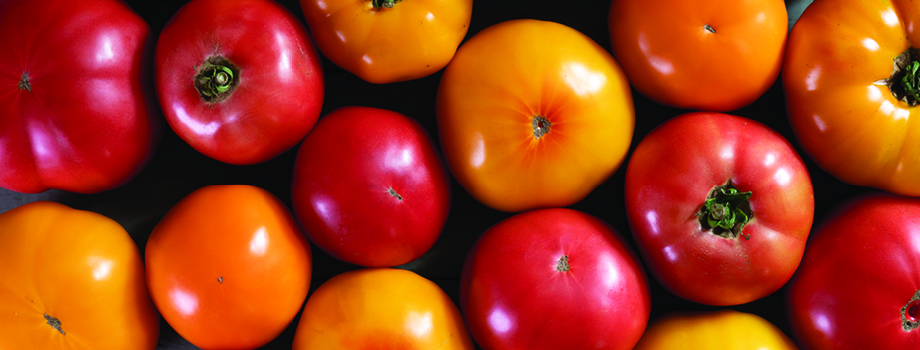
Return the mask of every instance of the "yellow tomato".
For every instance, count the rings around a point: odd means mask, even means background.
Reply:
[[[651,324],[637,345],[634,350],[666,350],[684,349],[717,350],[727,349],[740,350],[797,350],[796,345],[781,331],[771,323],[756,315],[729,310],[715,312],[692,314],[670,314],[658,319]]]

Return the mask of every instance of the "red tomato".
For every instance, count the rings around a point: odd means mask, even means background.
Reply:
[[[753,301],[776,291],[790,279],[801,259],[814,214],[813,188],[805,165],[790,144],[781,136],[762,124],[745,118],[716,113],[691,113],[676,117],[649,133],[637,146],[628,164],[625,185],[625,200],[628,219],[640,250],[650,269],[664,286],[680,297],[696,302],[713,305],[732,305]]]
[[[806,349],[917,349],[920,345],[920,240],[920,199],[876,195],[859,199],[838,212],[813,236],[798,273],[791,283],[788,298],[788,311],[795,336]]]
[[[0,40],[4,48],[0,52],[0,170],[0,187],[20,192],[37,193],[53,188],[82,193],[93,193],[117,187],[127,182],[141,170],[154,150],[160,126],[152,110],[156,105],[144,75],[149,69],[148,53],[152,43],[147,23],[122,2],[109,0],[33,1],[0,1]]]
[[[467,256],[461,279],[460,303],[474,339],[485,349],[631,349],[639,340],[648,321],[650,310],[650,297],[646,278],[641,266],[614,231],[605,223],[591,215],[568,209],[542,209],[519,214],[497,224],[483,234]]]
[[[446,221],[450,204],[449,182],[446,171],[428,135],[419,123],[398,113],[380,109],[361,107],[347,107],[336,110],[324,117],[301,145],[295,163],[292,191],[295,212],[307,235],[315,244],[334,257],[355,264],[373,267],[386,267],[408,263],[423,255],[436,241]]]
[[[290,324],[306,298],[311,276],[311,256],[308,242],[301,233],[288,209],[272,194],[254,186],[208,186],[193,192],[173,207],[154,229],[146,245],[147,282],[153,300],[167,322],[184,338],[199,347],[209,349],[252,349],[263,345],[275,338]]]
[[[159,99],[169,125],[184,140],[197,150],[214,159],[233,164],[253,164],[268,160],[293,147],[304,138],[314,125],[320,113],[324,92],[321,63],[303,26],[287,9],[271,0],[194,0],[182,7],[164,28],[158,40],[156,54],[156,83]]]

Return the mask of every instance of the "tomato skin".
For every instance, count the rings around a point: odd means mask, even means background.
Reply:
[[[380,84],[411,80],[428,76],[440,70],[448,64],[468,30],[472,12],[472,0],[415,0],[396,3],[392,8],[375,9],[370,1],[340,0],[300,0],[301,7],[313,37],[323,54],[338,66],[371,83]]]
[[[773,350],[798,350],[798,348],[779,328],[757,315],[729,310],[691,314],[675,313],[666,315],[652,322],[635,348],[635,350],[654,350],[685,349],[690,348],[700,350],[744,349]]]
[[[474,338],[484,349],[632,349],[644,331],[650,313],[650,296],[644,271],[627,247],[607,224],[590,215],[573,210],[556,208],[536,210],[518,214],[497,224],[484,233],[468,254],[461,278],[460,304]],[[563,272],[558,269],[562,257],[567,257],[569,271]]]
[[[450,298],[434,283],[408,270],[378,268],[349,271],[336,276],[324,283],[312,294],[305,307],[295,334],[293,350],[329,349],[380,350],[389,349],[396,350],[455,349],[473,350],[473,345],[461,314]]]
[[[4,49],[0,55],[0,167],[0,186],[17,192],[38,193],[52,188],[81,193],[94,193],[117,187],[131,180],[145,165],[156,147],[160,130],[153,93],[145,76],[150,66],[148,55],[153,42],[148,24],[121,1],[3,1],[0,5],[0,36]],[[20,88],[23,74],[28,75],[29,88]]]
[[[463,45],[443,75],[437,96],[437,119],[441,142],[449,168],[460,184],[475,198],[487,206],[504,211],[514,212],[538,208],[567,206],[579,201],[605,180],[619,167],[629,147],[634,127],[634,111],[628,83],[616,62],[603,48],[578,31],[557,23],[532,20],[513,20],[494,25],[479,32]],[[538,115],[550,123],[548,132],[538,137],[534,125],[541,125]]]
[[[276,337],[290,324],[306,297],[311,277],[311,256],[308,242],[301,233],[288,209],[272,194],[257,187],[241,185],[203,187],[190,194],[172,208],[154,229],[146,245],[147,282],[153,301],[167,322],[184,338],[195,345],[204,349],[255,348],[264,345]]]
[[[670,106],[711,111],[729,111],[751,104],[772,86],[780,71],[787,34],[788,22],[784,1],[777,0],[703,0],[652,2],[640,0],[612,0],[608,20],[613,54],[621,64],[633,86],[649,98]],[[710,26],[715,33],[706,30],[706,25]]]
[[[789,119],[796,137],[808,154],[825,170],[841,180],[850,184],[875,187],[897,194],[920,197],[920,122],[920,111],[894,98],[887,87],[875,83],[890,77],[895,57],[909,47],[920,47],[920,38],[915,25],[920,19],[920,11],[915,2],[906,0],[856,1],[840,7],[839,2],[818,0],[808,6],[791,31],[784,64],[783,79]]]
[[[239,165],[255,164],[271,159],[296,145],[306,136],[318,119],[324,96],[324,83],[321,62],[303,25],[283,6],[271,0],[194,0],[182,7],[165,26],[158,40],[156,54],[156,83],[159,100],[169,125],[184,140],[201,153],[223,162]],[[227,99],[217,102],[206,102],[195,85],[196,75],[208,57],[223,57],[240,70],[235,78],[240,82]]]
[[[776,291],[790,279],[801,259],[814,214],[813,188],[806,167],[790,144],[780,135],[758,122],[740,117],[717,113],[698,112],[681,115],[666,122],[648,134],[635,149],[627,168],[625,186],[625,201],[628,219],[638,246],[650,269],[662,284],[676,295],[695,302],[713,305],[733,305],[753,301]],[[741,192],[753,191],[749,201],[754,218],[742,228],[741,234],[750,237],[722,238],[703,228],[697,215],[711,189],[730,182]]]
[[[447,172],[427,132],[417,121],[396,112],[366,107],[345,107],[334,111],[324,117],[301,145],[296,159],[292,189],[294,210],[309,239],[332,256],[350,263],[372,267],[390,267],[410,262],[422,256],[437,240],[446,221],[450,206],[450,186]]]
[[[916,229],[920,223],[920,200],[887,195],[873,194],[852,201],[842,209],[838,209],[813,236],[798,273],[790,283],[787,305],[793,332],[800,345],[809,349],[916,349],[920,344],[920,330],[903,331],[902,327],[901,310],[920,289],[920,252],[917,248],[920,234]]]
[[[13,209],[0,215],[0,320],[0,349],[156,349],[159,330],[159,319],[147,292],[144,276],[144,267],[136,246],[126,231],[116,222],[99,214],[75,209],[53,202],[34,202]],[[59,320],[62,334],[47,323],[46,314]]]

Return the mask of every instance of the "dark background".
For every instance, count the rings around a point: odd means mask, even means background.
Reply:
[[[250,166],[235,166],[219,162],[199,154],[166,127],[159,149],[147,167],[131,182],[124,186],[97,194],[85,195],[53,190],[39,194],[22,194],[0,189],[0,212],[37,200],[54,200],[79,209],[94,211],[114,219],[124,226],[134,239],[141,254],[153,228],[169,209],[186,195],[203,186],[219,184],[247,184],[261,187],[273,193],[291,208],[290,186],[297,147],[268,162]],[[402,113],[421,122],[437,143],[437,126],[435,120],[435,98],[441,73],[413,81],[382,85],[370,84],[339,68],[323,57],[326,90],[322,116],[339,107],[352,105],[382,108]],[[485,207],[470,196],[452,179],[452,205],[450,215],[440,239],[428,253],[416,261],[402,266],[436,282],[456,303],[459,292],[459,276],[465,256],[477,237],[490,226],[512,215]],[[508,20],[527,18],[559,22],[582,32],[610,51],[607,17],[610,0],[555,1],[545,0],[478,0],[474,3],[472,19],[466,38],[493,24]],[[787,117],[781,82],[777,81],[765,94],[751,105],[729,113],[760,121],[789,139],[803,158],[811,175],[815,193],[815,227],[835,204],[871,189],[844,184],[820,169],[803,151],[792,133]],[[569,207],[595,215],[609,222],[635,250],[623,205],[625,163],[617,172],[582,201]],[[644,136],[656,126],[677,115],[688,111],[658,105],[633,90],[636,126],[629,154]],[[787,335],[791,335],[785,309],[785,288],[767,297],[747,304],[727,308],[758,314],[781,328]],[[670,311],[715,310],[720,309],[683,300],[669,293],[649,275],[652,300],[651,320]],[[185,2],[128,1],[130,5],[150,24],[153,33],[158,34],[169,19]],[[313,246],[313,274],[311,292],[328,279],[342,272],[359,268],[332,258]],[[163,321],[158,349],[194,349]],[[299,315],[284,332],[264,348],[290,349]],[[791,25],[811,0],[786,1]],[[281,2],[304,23],[299,2],[286,0]]]

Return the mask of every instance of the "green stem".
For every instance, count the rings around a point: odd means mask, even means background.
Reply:
[[[194,83],[195,86],[203,100],[210,105],[220,102],[230,96],[235,88],[240,82],[239,70],[225,58],[217,56],[209,58],[203,62],[201,66],[195,67],[197,72]]]
[[[750,235],[742,235],[742,228],[749,222],[753,215],[750,206],[749,200],[752,196],[752,192],[741,192],[730,183],[714,187],[710,192],[697,215],[700,219],[701,225],[715,234],[728,238],[735,238],[740,235],[746,239],[750,239]]]
[[[906,68],[906,72],[901,81],[901,84],[906,94],[912,97],[916,100],[920,100],[920,77],[917,73],[920,68],[920,62],[916,61],[912,61]]]
[[[394,7],[396,3],[403,1],[401,0],[369,0],[372,1],[372,5],[375,9],[379,10],[383,8],[392,8]]]

